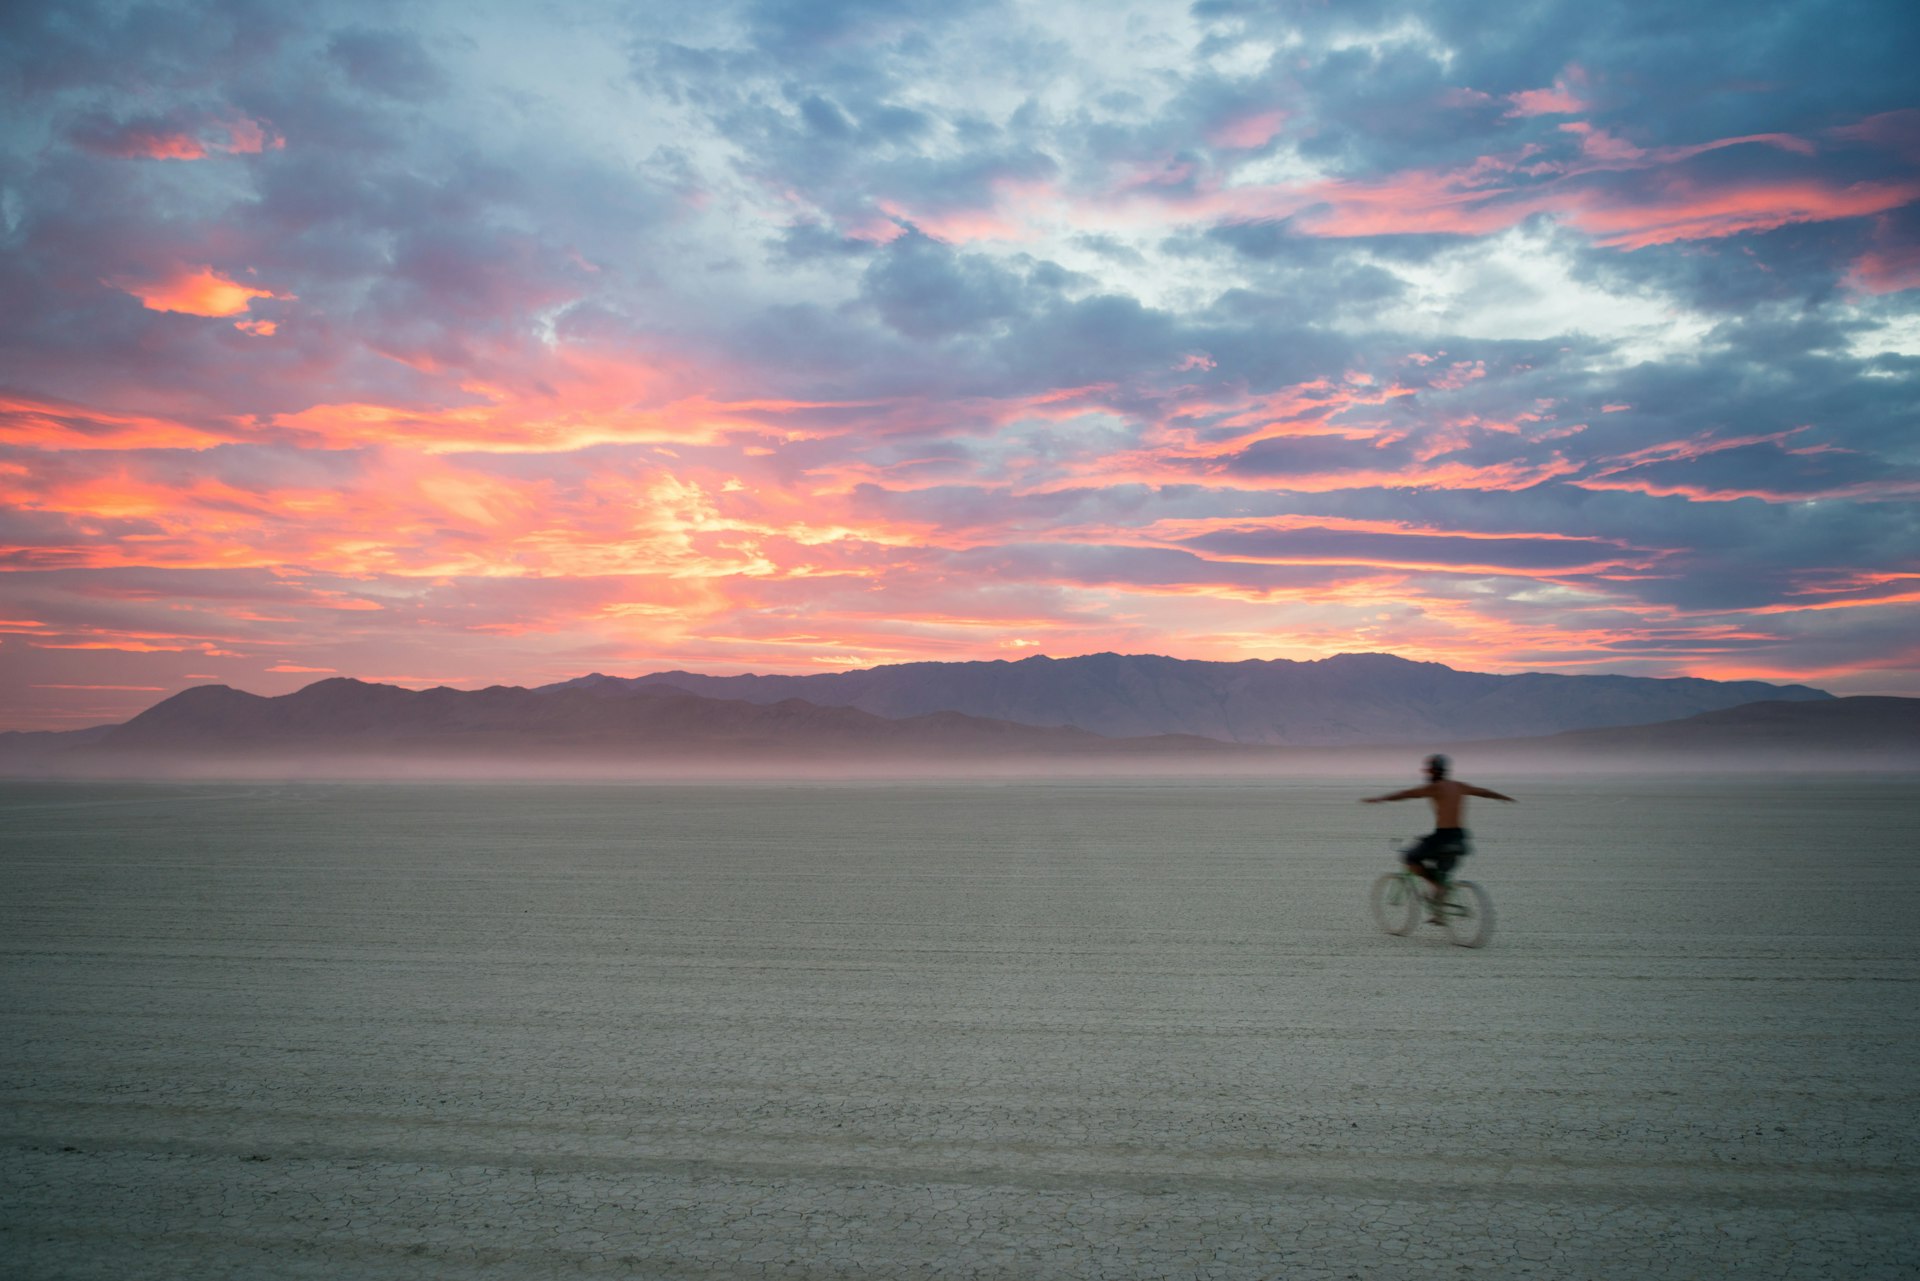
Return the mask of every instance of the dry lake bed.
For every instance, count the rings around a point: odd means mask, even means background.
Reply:
[[[576,1275],[756,1278],[1912,1278],[1920,1270],[1920,806],[1912,779],[1480,780],[1523,797],[1472,815],[1480,849],[1464,870],[1491,890],[1500,918],[1490,947],[1469,952],[1427,927],[1402,940],[1376,931],[1363,900],[1391,836],[1420,830],[1414,806],[1358,807],[1357,797],[1412,781],[755,785],[0,784],[0,1274],[10,1278],[544,1278]]]

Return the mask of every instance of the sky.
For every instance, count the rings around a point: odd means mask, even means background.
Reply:
[[[61,729],[120,720],[194,683],[280,694],[326,676],[469,687],[662,670],[812,672],[899,662],[1129,652],[1236,661],[1380,650],[1466,669],[1803,680],[1840,693],[1920,693],[1920,10],[1903,3],[1323,2],[1056,0],[657,0],[640,4],[20,0],[0,20],[0,729]]]

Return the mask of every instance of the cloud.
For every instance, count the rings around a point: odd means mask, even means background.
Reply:
[[[997,321],[1008,320],[1023,310],[1022,284],[994,260],[976,255],[955,254],[918,233],[910,233],[890,242],[867,268],[862,280],[862,292],[892,328],[913,339],[942,338],[980,329]]]
[[[70,128],[72,141],[85,150],[116,159],[200,160],[216,155],[256,155],[270,148],[283,149],[286,141],[263,122],[238,114],[216,119],[146,117],[123,120],[104,115],[84,116]]]
[[[1507,114],[1511,116],[1568,115],[1589,111],[1591,106],[1564,78],[1556,81],[1551,88],[1522,90],[1504,95],[1511,104]]]
[[[206,317],[225,317],[247,312],[255,298],[287,298],[291,296],[228,279],[203,265],[196,267],[180,267],[156,279],[145,281],[121,278],[111,283],[138,298],[146,309]]]
[[[418,38],[412,32],[375,30],[356,27],[335,32],[328,44],[327,55],[356,86],[390,98],[416,103],[443,90],[445,80]]]
[[[1797,2],[1756,23],[1729,5],[1674,12],[1621,2],[1118,5],[859,0],[584,6],[567,13],[314,5],[16,6],[0,14],[0,77],[14,106],[0,139],[0,482],[0,705],[61,725],[137,691],[31,692],[27,686],[160,686],[213,677],[271,693],[317,671],[509,683],[671,665],[731,670],[1112,648],[1234,659],[1385,648],[1475,668],[1815,673],[1855,688],[1920,688],[1913,650],[1920,206],[1907,10],[1876,3],[1851,23]]]

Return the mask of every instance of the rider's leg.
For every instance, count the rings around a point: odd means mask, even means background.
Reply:
[[[1429,856],[1421,860],[1418,870],[1432,888],[1428,897],[1429,911],[1428,923],[1444,923],[1441,916],[1441,907],[1448,899],[1450,874],[1454,864],[1457,860],[1450,850],[1436,848]]]
[[[1438,907],[1445,894],[1445,880],[1443,875],[1431,862],[1423,861],[1410,863],[1410,867],[1427,883],[1427,888],[1422,894],[1428,913],[1427,919],[1430,924],[1441,923]]]
[[[1422,838],[1404,854],[1403,861],[1409,869],[1433,885],[1438,886],[1441,881],[1434,865],[1434,836],[1430,835]]]

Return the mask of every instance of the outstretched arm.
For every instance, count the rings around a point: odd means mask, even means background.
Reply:
[[[1515,798],[1493,790],[1475,786],[1469,785],[1465,788],[1467,795],[1517,803]]]
[[[1362,803],[1369,804],[1402,800],[1423,798],[1431,795],[1431,786],[1427,785],[1397,792],[1373,797],[1363,798]]]

